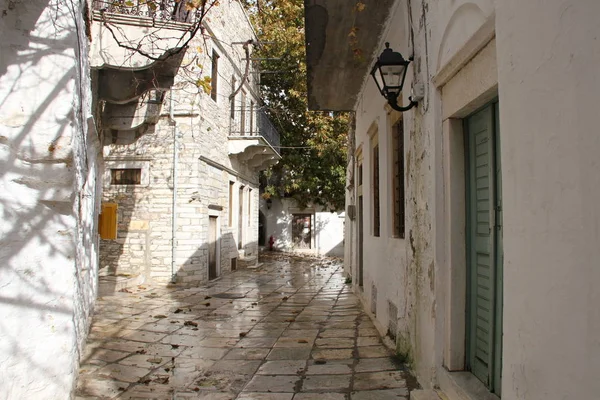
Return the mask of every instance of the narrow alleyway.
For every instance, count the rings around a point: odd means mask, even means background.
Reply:
[[[341,263],[337,260],[294,257],[274,255],[258,269],[242,269],[203,286],[189,288],[144,285],[98,299],[94,320],[79,375],[76,399],[174,399],[247,400],[368,400],[408,398],[412,379],[382,343],[377,331],[344,280]]]

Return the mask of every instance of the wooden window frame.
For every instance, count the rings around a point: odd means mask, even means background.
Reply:
[[[110,168],[110,183],[112,186],[135,185],[142,185],[142,168]]]
[[[371,134],[371,147],[370,145],[371,153],[371,181],[372,194],[371,199],[373,203],[372,208],[372,233],[374,237],[381,237],[381,209],[380,186],[380,150],[377,129]]]
[[[404,134],[403,119],[398,119],[391,125],[392,141],[392,186],[392,194],[393,228],[392,237],[405,239],[406,212],[405,207],[405,179]]]

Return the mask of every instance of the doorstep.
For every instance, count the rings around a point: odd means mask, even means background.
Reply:
[[[410,400],[446,400],[439,396],[438,397],[438,392],[433,390],[415,390],[410,393]]]
[[[498,396],[489,392],[485,385],[469,372],[464,371],[450,372],[443,369],[439,375],[439,381],[440,387],[443,391],[441,396],[443,400],[501,400]]]

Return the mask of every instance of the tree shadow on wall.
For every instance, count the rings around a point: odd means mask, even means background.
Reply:
[[[87,56],[77,53],[78,40],[85,36],[84,27],[74,25],[73,13],[81,13],[71,3],[41,1],[37,2],[5,1],[0,9],[3,14],[0,35],[3,39],[0,62],[0,183],[0,215],[3,221],[0,230],[0,313],[3,317],[0,323],[0,350],[5,360],[0,368],[0,391],[12,398],[22,397],[31,382],[44,382],[48,397],[55,393],[68,393],[73,383],[69,367],[74,362],[72,354],[80,351],[88,317],[96,294],[96,222],[94,216],[98,207],[96,171],[100,161],[99,142],[92,124],[85,120],[85,92],[90,89],[84,77]],[[45,351],[35,350],[46,341]]]

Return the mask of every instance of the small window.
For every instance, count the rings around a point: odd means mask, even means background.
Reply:
[[[140,168],[123,168],[121,169],[111,169],[111,185],[141,185],[142,169]]]
[[[217,53],[213,50],[212,55],[212,59],[211,82],[211,98],[215,101],[217,101],[218,77],[218,63],[219,57]]]

